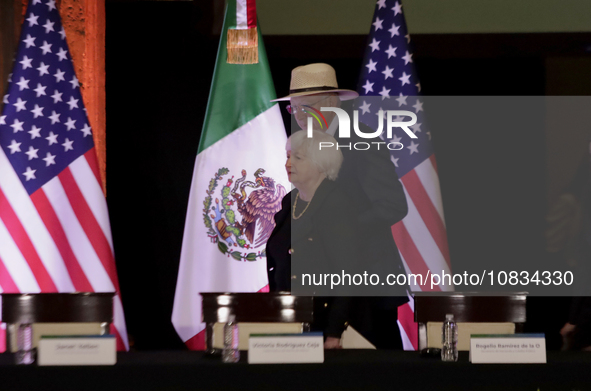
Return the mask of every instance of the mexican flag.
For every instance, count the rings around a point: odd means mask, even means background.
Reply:
[[[206,114],[194,170],[187,212],[172,318],[172,322],[178,334],[190,349],[204,349],[205,324],[201,322],[201,292],[255,292],[268,290],[265,250],[266,242],[274,226],[273,216],[280,209],[282,197],[289,191],[289,184],[284,166],[286,135],[278,104],[269,102],[276,96],[260,32],[256,25],[256,13],[253,0],[228,0],[227,7]]]

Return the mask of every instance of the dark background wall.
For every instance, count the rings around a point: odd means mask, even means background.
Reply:
[[[107,1],[107,197],[110,210],[116,257],[129,332],[137,349],[183,348],[170,322],[186,209],[195,157],[206,106],[218,42],[211,2],[137,2]],[[543,249],[544,215],[547,209],[546,135],[543,130],[510,135],[511,145],[499,152],[499,134],[481,134],[459,130],[453,134],[432,134],[438,163],[452,263],[456,269],[480,259],[508,264],[517,259],[535,259],[545,264],[553,261]],[[588,94],[591,90],[580,87],[582,83],[556,83],[555,72],[566,72],[576,78],[581,72],[580,61],[588,60],[586,49],[591,42],[591,34],[472,34],[414,35],[415,59],[424,95],[507,95]],[[314,62],[328,62],[337,69],[340,86],[355,89],[366,43],[366,36],[329,35],[323,36],[263,36],[278,96],[287,95],[290,71],[296,66]],[[568,298],[530,298],[528,306],[528,330],[546,332],[549,348],[559,348],[558,330],[566,320]],[[556,61],[567,57],[571,62]]]

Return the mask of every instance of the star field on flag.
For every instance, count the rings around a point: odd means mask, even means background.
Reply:
[[[392,160],[396,166],[399,177],[403,176],[421,162],[433,154],[430,132],[422,130],[423,119],[422,102],[420,95],[420,84],[416,75],[412,50],[409,44],[410,39],[404,18],[403,9],[400,1],[380,0],[377,5],[373,21],[358,89],[359,95],[360,120],[376,130],[378,126],[378,110],[406,110],[411,111],[417,115],[417,121],[412,130],[418,138],[411,146],[410,140],[401,128],[394,128],[394,134],[403,140],[404,148],[400,151],[392,151]],[[381,96],[380,101],[364,99],[363,96]],[[409,120],[408,116],[401,120]]]
[[[4,108],[0,121],[0,144],[29,194],[33,193],[75,160],[94,146],[91,134],[91,130],[82,101],[78,80],[74,72],[64,33],[60,23],[41,15],[39,7],[46,7],[49,15],[57,12],[52,1],[45,4],[34,2],[35,6],[30,6],[25,22],[27,30],[26,38],[22,40],[19,56],[16,60],[11,79],[17,81],[4,97]]]

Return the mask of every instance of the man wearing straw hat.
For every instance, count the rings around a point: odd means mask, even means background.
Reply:
[[[374,265],[374,269],[383,274],[383,279],[387,273],[404,273],[402,262],[391,232],[391,226],[403,219],[407,212],[407,203],[403,189],[390,158],[389,149],[384,148],[358,151],[353,148],[342,148],[344,159],[337,183],[357,205],[355,222],[362,226],[364,249],[369,269]],[[290,101],[287,110],[295,119],[301,129],[307,129],[311,108],[318,110],[329,107],[340,108],[341,102],[354,99],[359,96],[356,91],[338,88],[335,70],[329,64],[317,63],[298,67],[292,70],[290,86],[290,94],[274,101]],[[397,306],[407,301],[406,286],[391,286],[387,292],[388,298],[373,299],[369,302],[360,298],[360,308],[367,313],[360,317],[362,325],[358,326],[370,340],[379,347],[401,347],[397,325]],[[314,129],[324,131],[336,138],[340,145],[353,145],[359,141],[368,141],[358,137],[355,133],[351,131],[351,138],[339,139],[337,130],[339,122],[336,113],[329,111],[322,111],[328,127],[324,126],[318,121],[312,121]],[[366,134],[374,132],[366,125],[359,122],[359,129]],[[370,306],[372,313],[368,313]]]

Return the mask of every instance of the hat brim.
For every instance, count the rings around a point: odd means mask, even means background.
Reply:
[[[314,91],[312,92],[310,91],[295,93],[279,98],[270,101],[272,102],[283,101],[287,101],[294,97],[303,96],[324,94],[331,93],[337,93],[340,99],[344,101],[345,100],[349,100],[357,98],[359,95],[356,91],[343,89],[333,89],[335,90]]]

